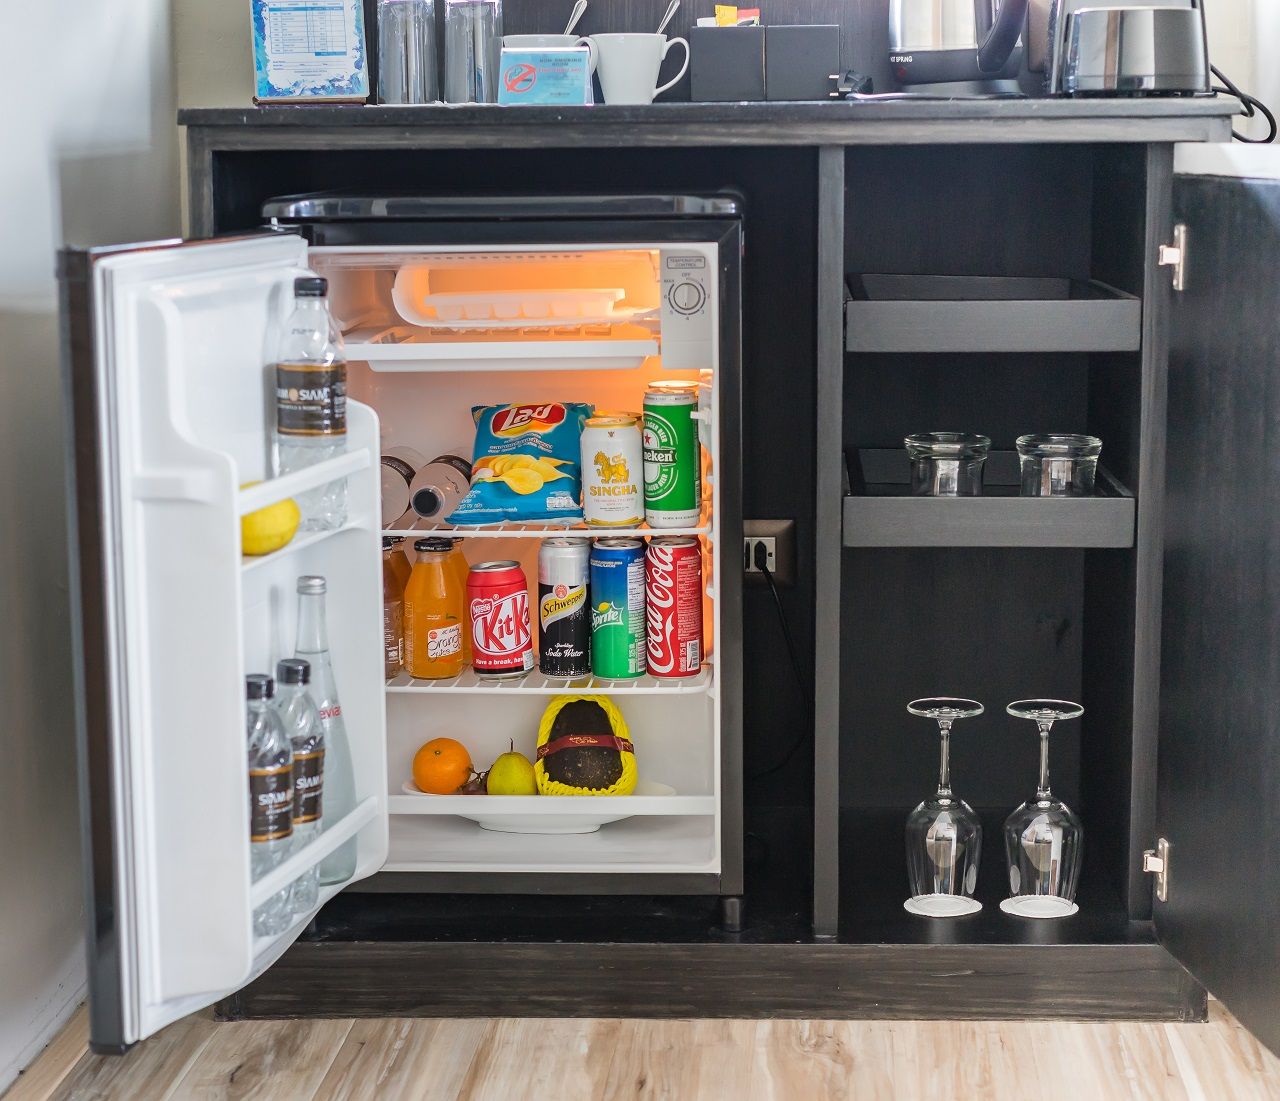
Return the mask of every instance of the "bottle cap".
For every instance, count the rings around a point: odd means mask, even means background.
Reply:
[[[324,277],[311,276],[294,279],[294,297],[323,297],[327,294],[328,282]]]
[[[441,496],[433,487],[423,487],[416,491],[411,500],[411,506],[418,515],[424,518],[434,517],[441,509],[443,505],[443,500]]]
[[[418,552],[446,552],[452,549],[453,543],[451,539],[440,537],[418,539],[414,544],[414,550]]]
[[[299,595],[325,594],[327,590],[326,580],[323,576],[305,575],[299,577],[297,581],[297,591]]]
[[[274,693],[274,683],[271,677],[265,674],[251,674],[246,677],[246,690],[248,699],[254,700],[271,699]]]
[[[393,537],[387,536],[383,536],[381,541],[382,549],[385,551],[391,549],[395,546],[396,541]]]
[[[296,685],[307,685],[310,680],[310,662],[304,659],[294,658],[288,658],[278,661],[276,669],[276,676],[281,684]]]

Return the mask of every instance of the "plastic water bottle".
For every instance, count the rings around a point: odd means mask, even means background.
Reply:
[[[278,343],[276,369],[276,474],[288,474],[340,455],[346,450],[347,367],[343,342],[328,310],[326,278],[311,276],[294,280],[295,303]],[[302,515],[300,529],[310,531],[335,530],[347,521],[347,486],[345,477],[294,496]]]
[[[250,795],[250,823],[251,875],[255,882],[280,864],[290,853],[292,846],[292,751],[290,742],[271,703],[275,685],[269,676],[257,674],[246,677],[248,775]],[[290,891],[286,886],[253,912],[254,935],[261,937],[275,936],[284,932],[291,923]]]
[[[301,851],[318,836],[322,827],[325,746],[322,723],[308,690],[311,664],[304,659],[288,658],[278,662],[276,672],[278,687],[274,707],[291,742],[293,757],[292,775],[293,789],[293,852]],[[317,862],[295,880],[291,888],[291,907],[294,917],[311,912],[318,905],[318,882],[319,868]]]

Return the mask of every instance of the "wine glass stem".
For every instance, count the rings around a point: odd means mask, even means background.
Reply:
[[[1038,724],[1040,736],[1040,767],[1037,797],[1041,799],[1051,798],[1049,779],[1049,735],[1053,724],[1052,720],[1039,720]]]
[[[950,797],[951,793],[949,774],[949,737],[952,724],[951,720],[943,720],[938,720],[941,737],[938,797]]]

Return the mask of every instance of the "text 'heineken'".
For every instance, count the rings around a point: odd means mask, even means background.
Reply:
[[[698,396],[696,383],[656,383],[645,392],[643,418],[644,508],[646,521],[653,529],[692,526],[698,522],[701,503],[700,451],[697,420]]]
[[[596,541],[590,553],[591,633],[591,667],[595,676],[605,679],[625,679],[643,675],[646,671],[645,578],[645,552],[642,540],[634,538],[605,538]]]

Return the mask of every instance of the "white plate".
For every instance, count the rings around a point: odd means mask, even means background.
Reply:
[[[980,902],[972,898],[946,894],[932,894],[912,897],[904,902],[904,909],[913,914],[933,918],[944,918],[970,915],[981,911],[982,907]]]
[[[1075,903],[1056,896],[1026,895],[1004,899],[1000,904],[1001,911],[1011,915],[1025,918],[1042,919],[1051,919],[1069,917],[1078,912],[1079,908]]]
[[[495,832],[534,834],[582,834],[596,832],[603,825],[623,820],[632,816],[626,805],[633,797],[669,797],[675,795],[675,789],[667,785],[642,779],[631,796],[434,796],[420,791],[412,781],[405,781],[401,788],[405,794],[428,799],[450,799],[450,813],[474,822],[483,829]]]

